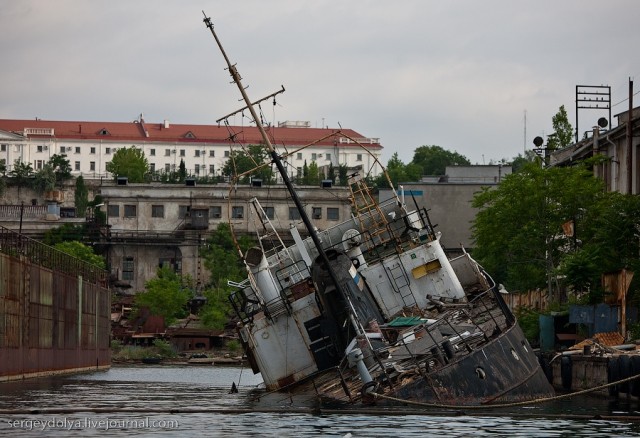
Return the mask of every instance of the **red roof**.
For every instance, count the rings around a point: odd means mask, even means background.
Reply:
[[[261,135],[255,126],[241,126],[169,124],[167,129],[164,123],[149,123],[142,121],[124,122],[65,121],[0,119],[0,130],[22,134],[26,128],[53,129],[53,138],[75,140],[132,141],[132,144],[146,142],[220,143],[225,144],[231,142],[230,137],[235,134],[238,141],[244,144],[261,144]],[[267,131],[274,145],[305,145],[316,141],[339,130],[328,128],[287,127],[268,127]],[[339,133],[316,144],[321,145],[334,145],[336,141],[340,143],[340,137],[348,136],[367,145],[371,149],[382,148],[377,138],[370,139],[351,129],[342,129]],[[37,138],[47,138],[47,135],[31,133],[28,137]],[[349,146],[348,142],[342,142],[341,146]]]

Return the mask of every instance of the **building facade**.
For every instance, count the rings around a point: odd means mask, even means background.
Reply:
[[[476,165],[474,166],[447,166],[443,176],[423,177],[422,182],[412,183],[403,183],[398,189],[399,195],[404,197],[408,206],[415,206],[427,209],[432,223],[436,232],[441,232],[441,242],[446,251],[451,254],[461,253],[464,247],[467,251],[473,249],[472,231],[471,227],[476,215],[476,209],[471,206],[474,195],[484,187],[496,187],[505,176],[512,173],[512,167],[508,165]],[[391,196],[390,190],[383,190],[380,194],[381,201]]]
[[[640,139],[640,106],[631,112],[627,111],[616,115],[617,121],[617,126],[607,129],[596,125],[590,134],[583,140],[560,150],[554,151],[549,155],[549,165],[554,166],[568,166],[599,154],[605,159],[593,167],[594,175],[604,181],[608,191],[615,191],[627,194],[640,194]]]
[[[28,120],[0,119],[0,161],[4,160],[7,171],[11,171],[16,161],[30,163],[35,171],[41,169],[54,154],[63,155],[69,160],[74,176],[82,175],[86,178],[113,178],[106,170],[106,166],[118,149],[133,146],[142,150],[149,163],[149,171],[152,176],[177,171],[182,160],[188,174],[195,177],[218,177],[232,150],[263,143],[258,129],[252,126],[228,126],[173,124],[166,120],[161,123],[147,123],[142,116],[130,123],[109,122]],[[282,122],[276,127],[267,127],[268,133],[275,148],[285,160],[291,176],[301,175],[304,164],[315,161],[319,169],[326,171],[330,165],[337,167],[343,164],[352,169],[359,168],[366,172],[371,168],[375,177],[379,171],[374,159],[380,157],[382,147],[378,138],[365,137],[352,129],[311,128],[309,122]]]

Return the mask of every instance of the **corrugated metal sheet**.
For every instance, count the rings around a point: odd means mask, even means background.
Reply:
[[[106,285],[106,273],[98,268],[58,252],[38,242],[25,238],[21,238],[5,229],[0,228],[0,380],[12,379],[58,372],[110,366],[110,292]]]

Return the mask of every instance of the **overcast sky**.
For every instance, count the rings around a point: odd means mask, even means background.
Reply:
[[[368,137],[380,137],[385,162],[395,151],[406,164],[418,146],[434,144],[466,156],[474,164],[512,158],[531,148],[533,137],[552,133],[551,118],[563,104],[575,129],[575,85],[611,85],[613,114],[627,110],[628,78],[636,78],[635,89],[640,91],[640,57],[636,51],[640,36],[640,1],[630,0],[502,0],[408,0],[391,2],[380,0],[172,0],[0,0],[0,54],[0,118],[38,118],[54,120],[133,121],[143,112],[146,122],[214,124],[216,119],[240,107],[238,90],[232,85],[222,57],[211,34],[202,21],[202,9],[210,16],[231,60],[236,63],[253,101],[285,87],[275,107],[270,103],[262,106],[267,121],[274,123],[287,120],[310,121],[313,127],[349,127]],[[580,110],[579,131],[588,130],[606,111]],[[231,124],[248,123],[238,116]]]

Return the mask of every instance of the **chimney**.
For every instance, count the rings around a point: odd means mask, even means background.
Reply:
[[[167,129],[171,126],[170,125],[169,120],[166,120],[165,118],[164,123],[164,128]]]
[[[79,124],[79,132],[81,135],[82,131],[82,126],[83,125]]]

